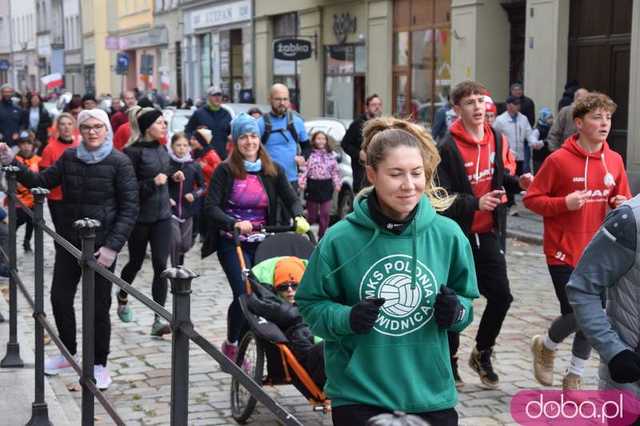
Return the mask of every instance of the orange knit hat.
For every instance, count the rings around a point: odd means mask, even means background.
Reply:
[[[286,283],[299,283],[301,280],[305,270],[305,266],[301,259],[294,257],[284,257],[276,263],[274,274],[274,288]]]

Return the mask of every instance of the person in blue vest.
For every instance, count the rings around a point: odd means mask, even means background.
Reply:
[[[304,167],[305,161],[311,150],[307,133],[304,127],[304,121],[299,115],[290,109],[289,89],[285,85],[277,83],[272,86],[269,99],[271,106],[271,111],[263,115],[258,121],[262,144],[275,162],[282,166],[292,187],[298,192],[298,168]],[[288,224],[291,218],[287,215],[287,209],[279,204],[278,209],[278,223]]]
[[[230,114],[226,109],[222,107],[222,92],[217,86],[213,86],[208,89],[208,96],[206,104],[194,112],[185,127],[185,134],[190,138],[199,126],[205,126],[212,131],[213,135],[212,145],[222,160],[226,159],[227,155],[226,147],[228,138],[231,132],[231,122],[232,118]]]

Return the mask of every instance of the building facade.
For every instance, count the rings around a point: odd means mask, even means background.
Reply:
[[[0,84],[12,82],[10,76],[12,64],[11,49],[11,42],[12,36],[10,31],[11,26],[10,4],[9,0],[2,0],[0,3]]]
[[[14,87],[20,91],[35,90],[38,86],[38,65],[36,50],[36,10],[34,1],[16,0],[10,0],[11,27],[10,31],[13,36],[11,40],[12,48],[12,75]]]
[[[44,76],[53,73],[64,74],[64,37],[63,14],[63,7],[62,0],[36,0],[35,4],[36,12],[36,33],[37,37],[36,42],[37,46],[36,51],[37,57],[38,79],[38,87],[41,93],[45,93],[46,89],[39,80]]]
[[[255,53],[256,96],[259,103],[267,102],[269,88],[275,82],[282,82],[293,88],[292,99],[302,114],[308,117],[323,116],[350,119],[362,113],[365,96],[375,92],[383,98],[386,112],[391,112],[392,85],[392,63],[388,60],[392,54],[393,0],[350,1],[305,0],[289,4],[282,2],[256,1],[255,22]],[[274,47],[277,41],[288,39],[306,40],[312,44],[312,55],[307,59],[295,61],[282,60],[274,57]]]
[[[63,0],[63,11],[64,55],[64,69],[65,89],[74,93],[82,93],[84,90],[84,83],[82,69],[82,44],[80,13],[80,0]]]
[[[235,102],[254,100],[252,8],[252,0],[236,0],[234,1],[199,1],[185,2],[183,6],[183,53],[185,92],[185,97],[194,99],[206,97],[207,88],[213,85],[220,87],[223,93]]]
[[[112,92],[111,80],[114,64],[113,54],[105,48],[109,29],[114,27],[116,12],[112,2],[107,0],[80,0],[80,7],[82,38],[82,61],[84,89],[81,93],[92,93],[98,96]]]
[[[183,63],[182,59],[183,47],[183,30],[182,13],[179,0],[155,0],[154,9],[154,26],[167,34],[167,41],[166,48],[159,50],[159,59],[157,71],[158,79],[157,88],[171,99],[178,98],[183,99]]]

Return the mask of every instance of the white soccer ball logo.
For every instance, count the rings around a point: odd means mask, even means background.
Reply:
[[[411,277],[403,274],[396,274],[386,278],[379,288],[379,297],[385,298],[385,303],[382,308],[384,312],[391,316],[400,317],[404,317],[410,314],[417,308],[421,300],[421,290],[420,286],[416,284],[412,290],[411,285]]]

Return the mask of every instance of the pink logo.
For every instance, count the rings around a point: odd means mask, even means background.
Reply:
[[[565,392],[558,390],[524,390],[518,392],[511,400],[510,408],[513,419],[521,425],[534,426],[542,425],[589,426],[605,425],[610,426],[624,426],[632,424],[640,415],[640,403],[631,392],[618,390],[594,391],[577,391]]]

